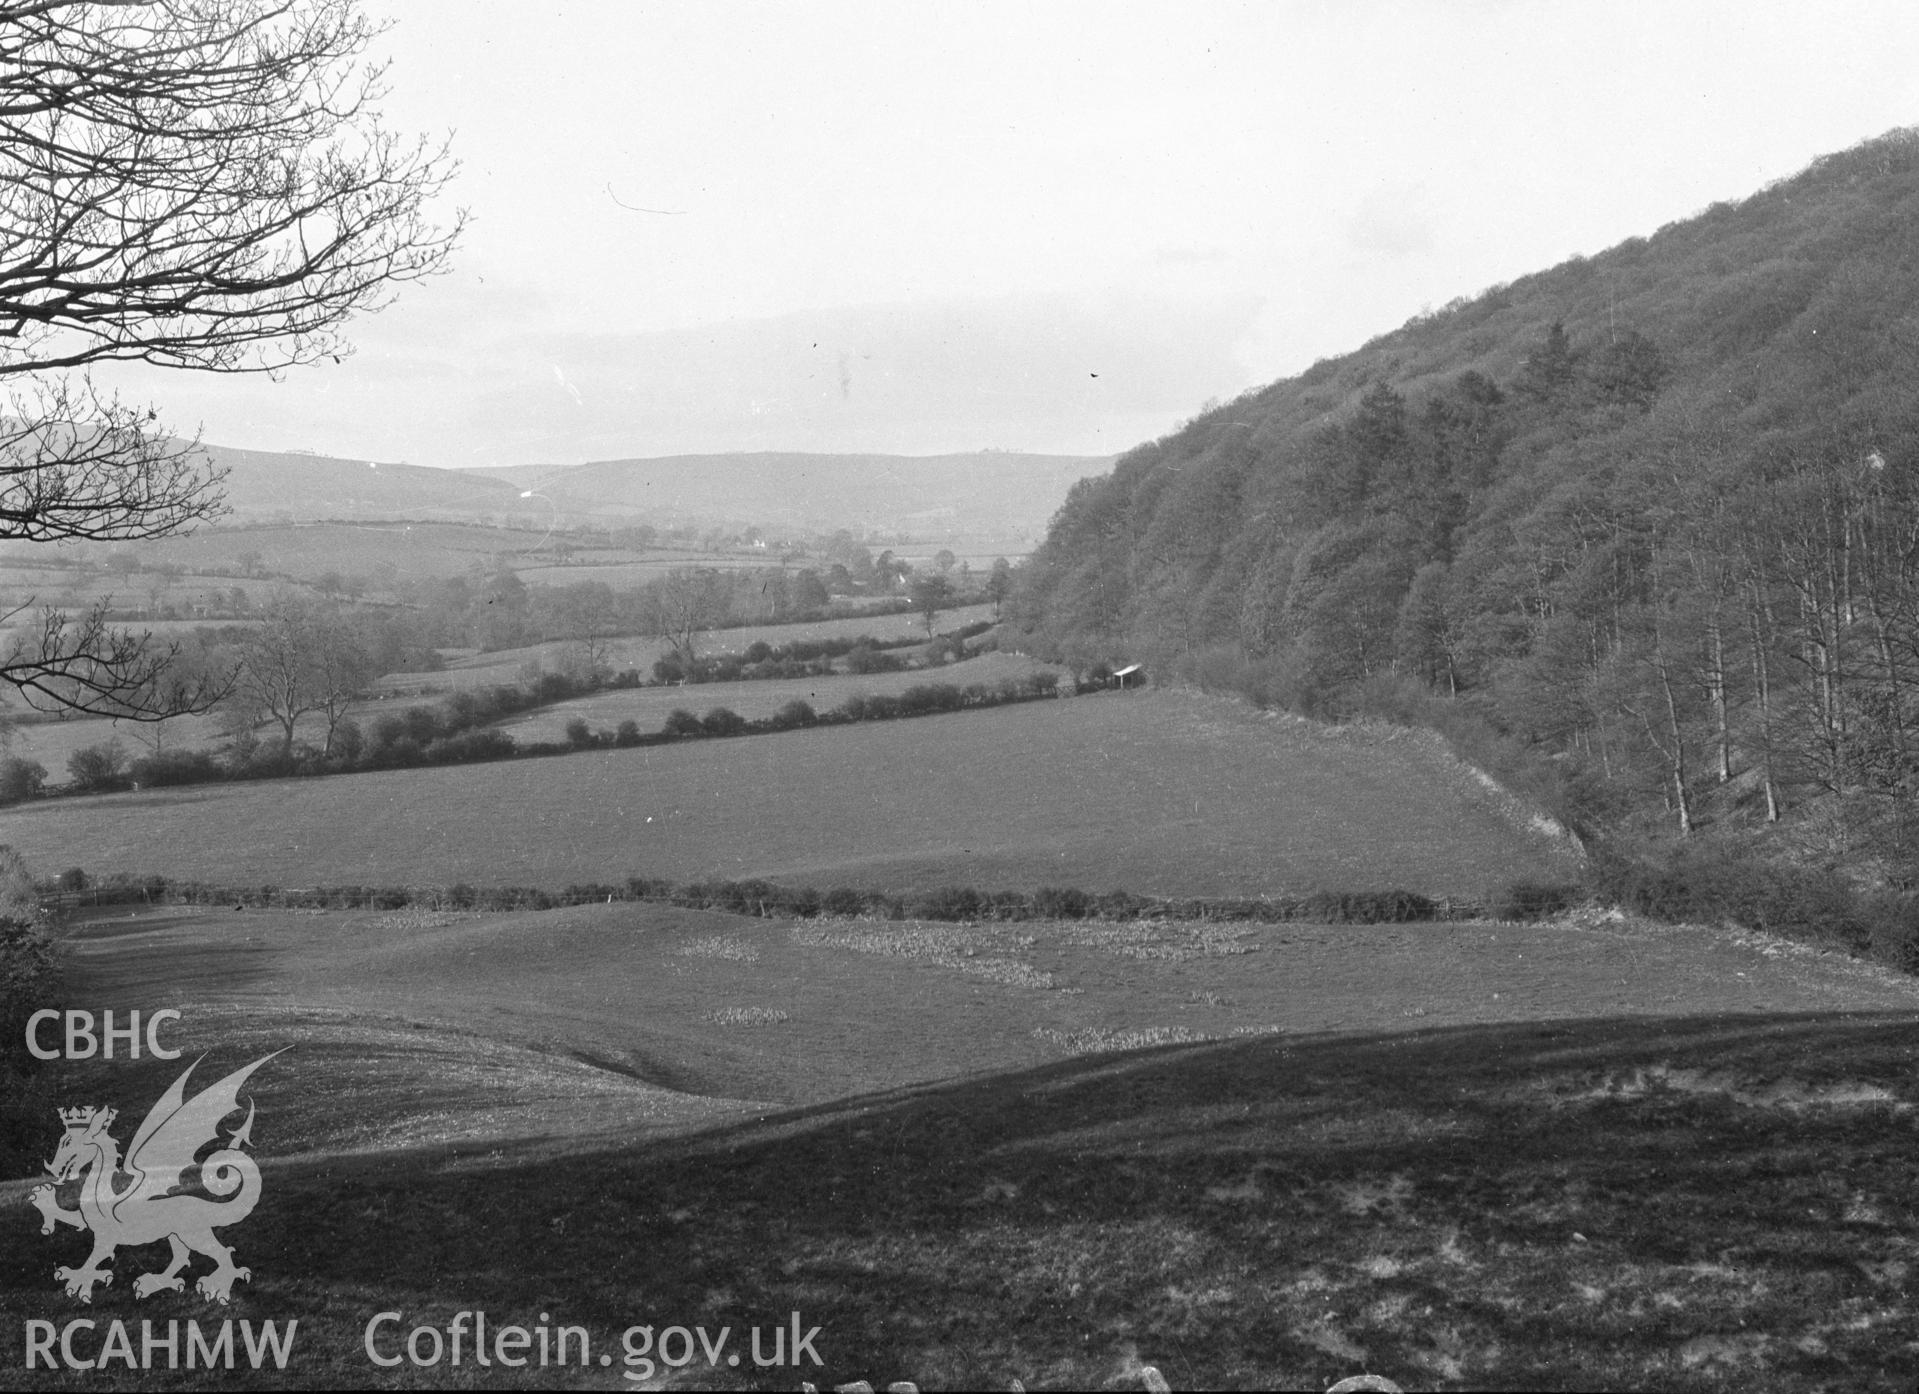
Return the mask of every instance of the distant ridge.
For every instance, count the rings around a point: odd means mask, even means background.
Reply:
[[[1112,458],[984,451],[930,456],[773,452],[687,455],[602,461],[567,467],[520,466],[462,472],[490,482],[503,479],[521,488],[536,487],[566,512],[594,516],[621,515],[635,521],[755,523],[763,527],[802,529],[861,527],[915,534],[1037,536],[1077,480],[1109,471]]]
[[[301,521],[322,518],[380,519],[397,517],[470,520],[482,513],[498,513],[518,497],[509,481],[481,478],[462,472],[399,463],[334,457],[298,452],[269,452],[207,444],[205,453],[228,472],[224,490],[234,523],[279,518]]]
[[[757,526],[771,531],[870,530],[927,540],[1036,541],[1075,481],[1110,470],[1112,458],[985,452],[931,456],[777,453],[695,455],[604,461],[578,465],[531,464],[471,469],[439,469],[402,463],[208,445],[207,454],[224,470],[231,523],[333,519],[462,521],[502,520],[530,509],[557,507],[570,523]],[[529,502],[521,494],[537,489],[542,499]]]

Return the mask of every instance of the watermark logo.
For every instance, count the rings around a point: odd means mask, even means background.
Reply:
[[[93,1232],[93,1250],[82,1267],[58,1266],[53,1275],[68,1296],[90,1304],[94,1285],[110,1286],[114,1276],[107,1268],[119,1246],[139,1247],[166,1240],[172,1248],[166,1269],[141,1275],[132,1286],[137,1297],[185,1289],[182,1274],[196,1253],[212,1259],[216,1268],[198,1279],[194,1289],[207,1300],[226,1304],[235,1279],[251,1280],[250,1270],[233,1264],[233,1251],[213,1234],[247,1219],[259,1201],[262,1174],[244,1148],[250,1144],[254,1113],[250,1099],[245,1121],[222,1142],[218,1125],[239,1108],[238,1091],[250,1075],[274,1056],[268,1055],[225,1077],[188,1100],[184,1095],[191,1064],[153,1106],[134,1134],[124,1159],[110,1129],[117,1115],[115,1109],[92,1106],[58,1111],[65,1132],[47,1169],[54,1181],[34,1188],[28,1200],[43,1215],[42,1235],[62,1225]],[[77,1208],[62,1207],[56,1187],[78,1181]],[[197,1156],[209,1143],[221,1144],[203,1159]],[[196,1178],[203,1195],[186,1190]]]

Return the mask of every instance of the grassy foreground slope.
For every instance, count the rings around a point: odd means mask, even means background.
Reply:
[[[227,883],[559,885],[639,874],[677,879],[764,877],[901,890],[960,883],[987,888],[1063,885],[1170,895],[1236,895],[1396,886],[1433,895],[1488,896],[1516,879],[1565,876],[1569,855],[1561,843],[1526,826],[1430,737],[1386,728],[1333,728],[1269,717],[1193,693],[1157,690],[748,738],[474,766],[157,791],[64,801],[0,811],[0,837],[38,866],[146,872]]]
[[[79,1310],[48,1277],[84,1241],[22,1231],[0,1254],[0,1359],[24,1382],[16,1336],[24,1319],[301,1321],[289,1382],[447,1384],[450,1371],[373,1370],[361,1343],[376,1311],[443,1328],[455,1311],[485,1309],[493,1322],[580,1324],[620,1368],[619,1333],[636,1324],[770,1329],[796,1311],[821,1330],[816,1385],[913,1378],[925,1387],[1139,1387],[1138,1365],[1157,1364],[1177,1387],[1316,1387],[1366,1367],[1414,1388],[1908,1389],[1919,1369],[1919,1322],[1903,1295],[1919,1232],[1911,1207],[1915,985],[1907,978],[1759,939],[1590,917],[1544,926],[1349,927],[1018,926],[779,924],[640,905],[463,917],[167,911],[96,923],[74,940],[75,1000],[184,1010],[175,1040],[211,1074],[291,1043],[255,1080],[263,1203],[229,1238],[255,1275],[217,1315],[191,1297],[133,1298],[129,1281],[163,1251],[124,1253],[120,1281]],[[134,1119],[174,1066],[53,1066],[58,1104],[113,1102]],[[1185,1024],[1213,1039],[1076,1059],[1071,1052]],[[468,1382],[552,1387],[557,1372],[467,1368]],[[185,1385],[190,1375],[107,1373],[89,1385]],[[740,1386],[752,1372],[700,1364],[689,1383]],[[570,1381],[605,1384],[614,1370],[572,1371]],[[787,1013],[748,1025],[744,1007]],[[0,1183],[12,1210],[27,1182]]]
[[[1041,922],[970,924],[849,920],[771,921],[641,902],[520,913],[239,911],[185,907],[105,912],[67,939],[76,1001],[146,1011],[170,1004],[187,1015],[169,1034],[191,1055],[281,1045],[291,1014],[304,1014],[299,1055],[349,1048],[353,1030],[379,1021],[455,1054],[484,1042],[701,1098],[801,1105],[958,1074],[1001,1070],[1113,1046],[1251,1034],[1398,1029],[1572,1017],[1919,1007],[1919,981],[1842,957],[1727,933],[1665,927],[1594,914],[1561,922],[1376,925]],[[368,1096],[367,1119],[417,1110],[417,1101]],[[497,1117],[449,1127],[448,1136],[516,1132]],[[337,1149],[337,1138],[294,1132],[295,1146]],[[444,1072],[416,1060],[416,1083]]]

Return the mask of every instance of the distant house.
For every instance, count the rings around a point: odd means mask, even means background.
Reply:
[[[1110,674],[1113,685],[1123,690],[1131,686],[1142,686],[1146,680],[1142,664],[1135,663],[1115,670]]]

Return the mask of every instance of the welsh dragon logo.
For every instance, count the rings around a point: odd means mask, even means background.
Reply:
[[[239,1108],[238,1089],[270,1055],[239,1069],[186,1101],[183,1090],[195,1065],[189,1065],[153,1106],[133,1136],[124,1163],[110,1129],[117,1111],[93,1106],[58,1111],[65,1132],[47,1169],[54,1181],[34,1188],[28,1199],[43,1215],[42,1235],[62,1224],[93,1231],[94,1247],[83,1267],[57,1267],[53,1274],[68,1296],[90,1303],[94,1284],[111,1285],[114,1276],[106,1267],[120,1245],[140,1246],[168,1240],[172,1258],[164,1271],[144,1274],[134,1280],[134,1294],[142,1299],[162,1290],[182,1291],[186,1282],[180,1275],[195,1251],[212,1259],[217,1267],[197,1280],[196,1291],[207,1300],[227,1304],[234,1279],[250,1280],[250,1269],[234,1266],[232,1250],[215,1237],[214,1230],[240,1223],[254,1210],[261,1192],[261,1175],[253,1159],[241,1149],[250,1143],[254,1112],[250,1101],[246,1119],[218,1148],[196,1164],[196,1155],[209,1143],[219,1143],[218,1124]],[[77,1209],[65,1209],[57,1199],[56,1187],[81,1177]],[[185,1191],[191,1170],[212,1199]]]

